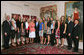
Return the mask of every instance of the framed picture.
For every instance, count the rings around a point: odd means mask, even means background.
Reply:
[[[45,17],[46,20],[48,16],[49,17],[51,17],[49,18],[53,17],[51,18],[56,19],[57,13],[57,5],[49,5],[51,6],[41,7],[40,12],[40,16],[41,18]]]
[[[74,12],[76,7],[79,14],[79,18],[80,30],[80,40],[83,40],[83,1],[68,1],[70,2],[65,2],[65,17],[66,23],[68,21],[68,17],[69,15],[72,19],[73,22],[74,20]]]

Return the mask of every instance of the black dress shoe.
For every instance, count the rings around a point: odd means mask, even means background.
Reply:
[[[77,50],[73,50],[72,52],[79,52]]]
[[[71,48],[68,48],[68,50],[71,50]]]

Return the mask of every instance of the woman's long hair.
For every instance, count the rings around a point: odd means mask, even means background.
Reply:
[[[62,24],[62,17],[63,17],[63,22],[65,25],[65,16],[62,16],[61,15],[60,21]]]

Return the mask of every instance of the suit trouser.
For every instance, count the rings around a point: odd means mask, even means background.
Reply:
[[[37,42],[41,41],[40,40],[39,35],[39,30],[37,28],[35,32],[36,36],[36,37],[34,41]]]
[[[9,43],[10,35],[5,36],[4,34],[4,48],[8,48],[9,47]]]
[[[79,43],[79,39],[74,38],[73,40],[74,44],[74,50],[77,51],[78,51]]]
[[[72,48],[72,40],[71,36],[67,36],[67,38],[68,48]]]

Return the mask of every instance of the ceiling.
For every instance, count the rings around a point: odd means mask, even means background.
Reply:
[[[56,1],[23,1],[25,2],[38,5],[42,5],[50,3],[54,3]]]

